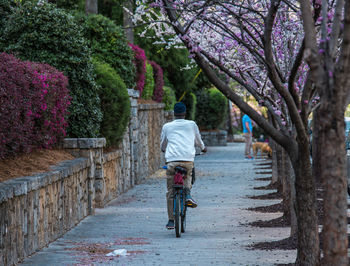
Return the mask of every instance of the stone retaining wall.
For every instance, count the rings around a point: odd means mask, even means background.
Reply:
[[[65,162],[55,167],[53,171],[27,177],[13,179],[0,183],[0,265],[13,265],[61,236],[89,214],[93,214],[96,207],[101,207],[136,184],[141,182],[164,164],[164,159],[159,147],[161,128],[165,121],[164,114],[164,104],[137,104],[138,92],[129,89],[131,104],[131,116],[129,125],[118,150],[104,154],[105,138],[89,139],[65,139],[63,146],[78,158],[74,160]]]
[[[90,165],[89,160],[84,158],[78,158],[55,167],[53,171],[37,175],[10,180],[0,183],[0,265],[13,265],[25,257],[42,248],[62,235],[89,214],[91,205],[89,195],[91,192],[91,186],[88,172]]]
[[[145,178],[159,169],[162,164],[164,164],[163,154],[160,151],[160,139],[161,131],[162,127],[165,122],[164,115],[164,104],[155,104],[149,105],[141,104],[138,109],[139,125],[140,123],[139,134],[138,157],[139,165],[137,183],[142,182]]]
[[[223,130],[219,130],[221,131],[202,131],[200,132],[202,137],[202,139],[206,146],[226,146],[227,144],[227,132]]]

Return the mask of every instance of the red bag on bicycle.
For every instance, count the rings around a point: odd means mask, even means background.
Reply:
[[[181,173],[177,172],[176,174],[175,172],[174,179],[174,184],[179,185],[184,185],[183,179],[183,175]]]

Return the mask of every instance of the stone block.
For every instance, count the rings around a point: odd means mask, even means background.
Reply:
[[[204,142],[206,146],[226,146],[227,144],[227,132],[222,130],[220,131],[202,131],[201,134],[203,141]]]
[[[33,180],[35,180],[33,184],[35,185],[35,190],[37,190],[48,185],[50,182],[49,171],[48,173],[38,174],[40,175],[33,176]],[[35,184],[36,182],[36,186]]]
[[[5,182],[1,183],[0,184],[0,204],[7,201],[12,198],[13,198],[14,194],[13,186],[8,184]]]
[[[136,99],[139,98],[140,94],[141,93],[137,90],[132,89],[128,89],[128,91],[129,97],[136,98]]]
[[[63,148],[68,149],[77,149],[78,147],[78,139],[76,138],[65,138],[63,141]]]
[[[236,142],[245,142],[245,139],[243,135],[234,134],[233,137],[233,141]]]
[[[81,149],[101,148],[103,148],[106,144],[106,139],[104,138],[78,138],[78,147]]]
[[[35,190],[39,189],[39,185],[40,185],[38,180],[38,176],[43,175],[45,174],[37,174],[39,175],[30,176],[26,177],[28,178],[27,189],[28,187],[28,193],[33,190]]]
[[[25,181],[13,179],[5,182],[9,185],[12,186],[14,195],[14,197],[27,194],[27,182]]]
[[[50,174],[51,178],[51,182],[54,183],[56,183],[59,179],[60,181],[61,176],[59,171],[51,171]]]

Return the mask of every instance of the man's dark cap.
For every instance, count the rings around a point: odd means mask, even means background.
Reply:
[[[181,114],[187,113],[186,112],[186,107],[184,103],[183,102],[179,102],[175,104],[174,107],[174,115]]]

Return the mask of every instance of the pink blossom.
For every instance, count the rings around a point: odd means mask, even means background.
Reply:
[[[31,110],[28,110],[26,115],[29,117],[29,116],[33,116],[31,115],[33,114]]]
[[[44,102],[41,106],[41,110],[45,111],[47,108],[47,104],[45,103]]]

